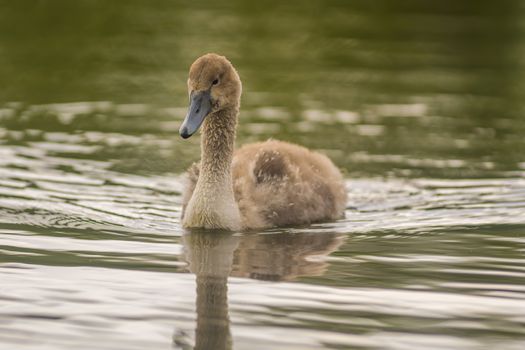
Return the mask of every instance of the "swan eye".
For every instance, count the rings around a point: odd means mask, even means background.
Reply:
[[[219,79],[215,79],[212,83],[212,85],[217,85],[219,83]]]

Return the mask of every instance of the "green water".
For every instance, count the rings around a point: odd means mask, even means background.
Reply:
[[[193,1],[0,0],[0,283],[0,349],[14,349],[402,349],[521,349],[525,344],[525,64],[525,6],[519,1],[233,1],[227,2]],[[208,51],[226,55],[237,68],[244,84],[237,144],[275,138],[298,143],[327,154],[343,170],[349,195],[346,218],[335,223],[237,234],[186,233],[180,226],[182,174],[199,156],[199,137],[181,140],[177,131],[187,108],[187,69],[195,58]]]

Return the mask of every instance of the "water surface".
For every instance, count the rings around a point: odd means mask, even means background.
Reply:
[[[525,118],[523,6],[518,1],[436,2],[300,1],[254,4],[234,0],[225,6],[212,2],[129,1],[125,3],[98,1],[36,1],[0,2],[0,144],[0,349],[38,349],[522,349],[525,344]],[[309,226],[236,233],[185,232],[179,224],[184,169],[199,158],[199,136],[183,141],[176,135],[187,104],[185,83],[188,65],[200,54],[215,50],[230,57],[243,79],[244,92],[237,144],[273,138],[296,142],[329,155],[343,171],[349,194],[345,220]]]

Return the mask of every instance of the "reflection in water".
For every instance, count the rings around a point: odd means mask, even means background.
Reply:
[[[197,290],[197,325],[195,335],[195,349],[212,349],[219,350],[232,348],[232,341],[228,311],[227,290],[227,284],[228,276],[248,277],[256,279],[277,281],[292,280],[301,275],[319,275],[323,273],[326,265],[320,258],[314,259],[310,258],[326,256],[337,249],[342,242],[342,236],[334,233],[317,233],[311,232],[295,234],[284,233],[270,234],[249,234],[242,236],[237,236],[229,233],[201,232],[194,232],[183,236],[186,260],[192,273],[196,274]]]
[[[316,257],[326,256],[338,248],[343,238],[341,234],[308,232],[297,234],[282,233],[261,235],[255,234],[243,236],[239,243],[239,247],[234,253],[233,269],[231,275],[238,277],[246,277],[260,280],[283,281],[293,280],[300,276],[317,276],[323,274],[327,266],[324,260]]]
[[[227,297],[227,279],[231,270],[233,253],[238,243],[238,238],[230,234],[195,232],[190,235],[185,235],[183,239],[185,248],[186,259],[189,263],[191,272],[196,275],[197,289],[197,326],[195,336],[195,349],[232,349]]]

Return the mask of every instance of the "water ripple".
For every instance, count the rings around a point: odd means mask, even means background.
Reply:
[[[149,109],[143,105],[52,105],[51,126],[41,125],[39,130],[24,130],[27,119],[11,120],[2,132],[6,137],[0,148],[0,296],[0,344],[36,350],[44,341],[49,348],[83,348],[126,349],[161,348],[171,343],[174,348],[189,348],[203,339],[223,344],[231,339],[237,348],[263,349],[272,348],[307,349],[330,348],[443,349],[518,349],[525,340],[524,238],[525,228],[525,180],[520,172],[501,172],[490,178],[437,179],[419,176],[395,177],[347,176],[348,202],[345,218],[335,222],[228,235],[197,233],[187,234],[180,226],[181,196],[184,181],[180,172],[198,153],[197,146],[179,147],[159,130],[142,130],[134,123]],[[320,127],[326,117],[348,121],[356,134],[370,138],[388,131],[374,126],[369,117],[349,112],[323,112],[313,108],[305,111],[307,125]],[[368,156],[358,152],[350,156],[356,161],[396,163],[414,167],[461,168],[468,164],[427,158],[412,162],[410,156]],[[370,106],[372,113],[391,119],[402,113],[419,120],[427,110],[423,104]],[[267,122],[288,115],[286,111],[266,109],[246,128],[262,136],[274,127]],[[20,113],[34,123],[48,106],[40,106]],[[110,124],[102,128],[87,123],[87,119],[101,117]],[[346,157],[342,151],[323,149],[337,160]],[[171,120],[157,116],[157,125],[167,123],[172,132]],[[171,119],[178,110],[165,112]],[[143,159],[139,168],[132,160]]]

